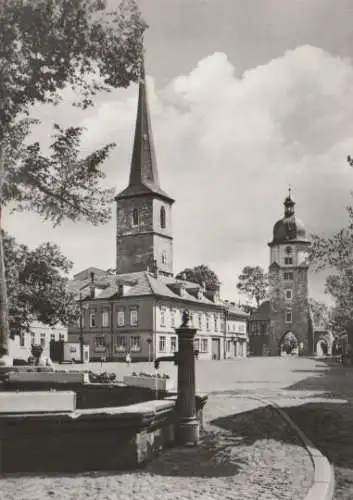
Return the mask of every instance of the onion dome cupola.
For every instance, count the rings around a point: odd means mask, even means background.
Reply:
[[[308,242],[304,225],[295,214],[295,203],[291,196],[291,189],[289,189],[289,193],[284,202],[284,217],[275,223],[273,230],[273,240],[268,244],[272,246],[280,244],[285,244],[289,242]]]

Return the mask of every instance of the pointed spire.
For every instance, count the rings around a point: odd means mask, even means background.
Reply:
[[[138,87],[138,102],[136,122],[132,156],[130,170],[129,183],[128,187],[117,195],[115,199],[130,197],[154,193],[173,203],[175,201],[160,188],[155,149],[150,116],[145,78],[145,71],[144,56],[142,53],[139,66]]]
[[[292,200],[291,195],[291,187],[289,184],[288,195],[284,201],[285,213],[285,217],[289,217],[293,215],[294,215],[294,210],[295,202]]]
[[[154,143],[153,138],[148,103],[145,78],[144,58],[142,54],[140,65],[139,86],[138,105],[132,158],[131,165],[129,186],[141,185],[154,186],[159,187],[159,182]]]

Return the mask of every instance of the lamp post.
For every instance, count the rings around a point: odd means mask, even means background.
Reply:
[[[223,358],[226,359],[226,348],[227,330],[228,310],[228,308],[226,307],[224,307],[224,343]]]
[[[83,301],[82,294],[80,291],[80,296],[79,300],[80,306],[80,333],[79,337],[80,349],[80,361],[83,365],[84,361],[84,346],[83,327],[83,310],[87,310],[87,305],[83,306],[82,301]]]
[[[152,338],[148,338],[147,340],[148,346],[148,362],[152,361],[151,360],[151,350]]]

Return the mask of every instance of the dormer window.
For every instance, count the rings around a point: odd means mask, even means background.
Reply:
[[[166,213],[165,208],[163,205],[160,210],[160,225],[163,230],[166,226]]]
[[[132,222],[133,226],[138,226],[139,224],[139,212],[137,208],[134,208],[133,211],[132,218]]]

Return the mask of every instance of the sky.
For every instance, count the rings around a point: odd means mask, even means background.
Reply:
[[[273,224],[283,216],[283,202],[290,184],[298,216],[304,223],[308,233],[329,236],[347,223],[346,208],[352,201],[353,172],[346,163],[346,156],[353,153],[353,32],[351,25],[353,6],[351,0],[207,0],[137,0],[149,28],[145,37],[147,83],[161,187],[176,200],[173,211],[174,253],[174,271],[206,263],[217,273],[222,283],[222,296],[237,300],[236,281],[244,265],[259,265],[267,269],[270,260],[267,243],[271,240]],[[73,93],[65,91],[65,102],[58,107],[38,106],[32,111],[43,123],[35,131],[35,138],[46,145],[52,123],[86,126],[82,154],[112,141],[118,144],[105,163],[106,184],[120,191],[127,187],[137,103],[137,85],[98,97],[93,108],[84,112],[72,107]],[[57,228],[30,213],[6,214],[3,225],[21,242],[33,247],[48,240],[59,244],[63,253],[74,262],[74,273],[91,266],[107,269],[115,266],[115,214],[113,210],[112,222],[97,228],[84,222],[75,224],[66,222]],[[311,274],[309,285],[311,296],[320,300],[327,300],[324,294],[324,275]]]

